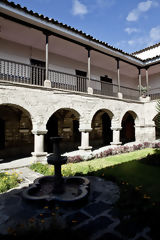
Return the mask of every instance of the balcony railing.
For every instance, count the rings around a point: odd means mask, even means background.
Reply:
[[[149,90],[149,94],[151,98],[151,100],[155,100],[160,99],[160,88],[154,88]]]
[[[117,97],[118,89],[118,85],[92,79],[91,79],[89,84],[88,78],[71,74],[61,72],[52,70],[49,70],[48,77],[51,82],[51,87],[59,89],[63,89],[72,91],[81,92],[87,92],[89,85],[93,90],[93,94],[104,95],[106,96]],[[45,78],[45,68],[37,66],[31,65],[0,59],[0,79],[2,80],[33,85],[43,86]],[[139,90],[121,86],[121,93],[123,93],[123,99],[129,99],[138,100],[139,96]]]

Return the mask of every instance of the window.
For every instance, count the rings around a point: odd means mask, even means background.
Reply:
[[[112,79],[110,78],[106,75],[105,76],[101,76],[100,79],[101,81],[105,82],[112,83]]]
[[[101,93],[104,95],[112,96],[113,94],[113,90],[112,79],[110,78],[106,75],[105,76],[101,76],[100,78],[101,84]]]

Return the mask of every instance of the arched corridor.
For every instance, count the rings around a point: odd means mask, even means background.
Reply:
[[[47,123],[46,127],[48,131],[45,137],[45,145],[46,151],[50,153],[51,152],[53,151],[52,146],[53,148],[50,138],[53,137],[59,136],[63,138],[61,144],[61,152],[65,152],[70,151],[77,150],[80,145],[81,137],[81,135],[79,131],[79,113],[72,109],[60,109],[54,113],[49,119]]]
[[[156,115],[153,120],[155,123],[155,133],[156,139],[160,139],[160,113]]]
[[[122,128],[120,134],[120,140],[122,143],[123,144],[130,142],[136,141],[135,140],[135,117],[136,119],[135,113],[129,112],[128,112],[123,116],[122,123]]]
[[[111,119],[113,115],[112,113],[105,110],[99,110],[94,116],[92,122],[92,131],[90,135],[90,144],[93,148],[94,149],[98,148],[103,146],[110,145],[110,142],[112,142],[112,136],[111,123]]]
[[[6,105],[0,105],[0,157],[6,161],[9,159],[13,159],[17,157],[19,157],[30,156],[32,151],[33,151],[33,136],[31,132],[32,128],[32,123],[29,115],[27,111],[16,105],[8,104],[4,104]]]

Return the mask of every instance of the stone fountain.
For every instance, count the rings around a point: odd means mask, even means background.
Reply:
[[[48,164],[54,165],[55,175],[53,176],[47,176],[41,177],[35,180],[33,184],[23,191],[23,196],[24,198],[33,202],[39,203],[54,202],[58,203],[65,204],[82,203],[86,200],[87,200],[89,192],[90,184],[89,180],[87,178],[78,176],[72,177],[62,177],[61,168],[61,166],[67,162],[67,157],[65,156],[61,156],[60,153],[59,142],[60,144],[61,137],[52,137],[51,140],[53,143],[53,153],[48,155],[47,158]]]

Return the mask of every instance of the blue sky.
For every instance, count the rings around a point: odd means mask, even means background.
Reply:
[[[21,6],[25,6],[29,9],[42,14],[49,17],[71,26],[93,36],[98,39],[104,41],[113,46],[121,49],[129,53],[133,52],[154,44],[160,41],[160,23],[159,19],[160,9],[160,0],[91,0],[14,0],[15,3],[19,3]]]

